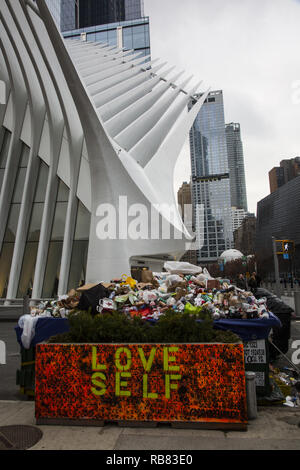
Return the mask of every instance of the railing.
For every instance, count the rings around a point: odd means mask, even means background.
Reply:
[[[51,301],[56,300],[52,298],[50,299],[33,299],[28,296],[24,296],[24,298],[12,299],[0,299],[0,320],[4,318],[14,318],[19,315],[30,314],[30,307],[38,306],[40,302]]]
[[[300,319],[300,288],[299,284],[294,282],[292,286],[289,282],[285,283],[280,283],[279,289],[279,293],[280,297],[286,297],[285,302],[293,308],[296,316],[296,319]],[[261,283],[261,287],[266,289],[276,295],[278,294],[276,290],[276,283],[266,282]]]
[[[26,298],[26,295],[24,298],[10,299],[4,298],[0,299],[0,307],[3,306],[7,307],[12,306],[23,306],[23,304]],[[29,302],[36,305],[37,304],[41,302],[45,302],[48,301],[50,302],[56,300],[53,298],[42,298],[36,299],[28,298]]]
[[[300,292],[300,286],[298,283],[294,282],[292,283],[289,282],[285,283],[280,283],[279,290],[280,288],[280,293],[283,295],[288,295],[292,296],[294,292]],[[261,282],[261,287],[266,289],[270,291],[276,293],[276,283],[274,282],[263,282],[262,284]]]

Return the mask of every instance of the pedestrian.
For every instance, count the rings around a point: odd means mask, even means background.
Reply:
[[[259,288],[261,284],[262,280],[260,276],[256,273],[254,273],[256,278],[257,286],[257,288]]]
[[[243,274],[239,274],[236,284],[238,288],[245,290],[247,289],[247,286],[246,281]]]
[[[251,291],[254,292],[257,288],[257,286],[256,273],[252,273],[252,274],[248,282],[248,285]]]

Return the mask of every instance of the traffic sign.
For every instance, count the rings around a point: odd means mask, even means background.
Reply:
[[[295,242],[292,240],[276,240],[276,245],[277,243],[276,250],[276,254],[279,255],[286,255],[284,254],[290,255],[294,253],[295,249]],[[288,258],[284,257],[284,259],[289,259],[289,256]]]

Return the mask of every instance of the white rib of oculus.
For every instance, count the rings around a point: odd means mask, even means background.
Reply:
[[[198,85],[186,88],[192,77],[186,78],[165,63],[100,43],[62,39],[44,0],[1,0],[0,5],[0,77],[2,90],[0,108],[0,141],[1,157],[2,184],[0,198],[0,247],[7,249],[6,243],[11,243],[9,256],[5,255],[2,265],[8,272],[0,274],[0,295],[13,300],[30,279],[33,286],[32,298],[42,298],[47,275],[58,280],[58,294],[66,293],[76,260],[73,242],[78,234],[78,204],[90,214],[88,225],[88,247],[86,263],[81,274],[87,282],[99,282],[130,273],[130,260],[133,256],[150,257],[177,256],[185,251],[185,243],[191,238],[183,224],[178,210],[171,216],[168,208],[176,205],[173,183],[176,162],[193,123],[208,93],[197,94]],[[126,235],[124,210],[119,208],[119,202],[126,197],[127,208],[144,207],[156,217],[158,229],[155,238],[133,239]],[[26,273],[26,251],[31,241],[29,235],[36,201],[35,192],[41,161],[48,167],[33,264],[34,268],[31,274]],[[101,219],[99,206],[109,204],[116,208],[118,227],[115,238],[100,239],[97,235],[97,225]],[[14,201],[19,172],[23,169],[24,176],[18,204]],[[19,161],[26,148],[28,155],[24,169]],[[51,265],[50,246],[57,257],[56,265]],[[64,202],[57,199],[63,186],[66,195]],[[170,226],[170,237],[164,240],[163,229]],[[55,246],[55,233],[60,231],[60,244]],[[13,239],[8,242],[8,226]],[[187,105],[192,99],[194,105],[188,110]],[[65,205],[60,217],[59,204]],[[13,211],[19,215],[13,219]]]

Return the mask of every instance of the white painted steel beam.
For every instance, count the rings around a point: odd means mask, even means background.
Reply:
[[[181,114],[187,107],[190,99],[190,95],[193,95],[201,84],[200,81],[192,90],[189,95],[182,95],[179,100],[175,102],[173,106],[165,113],[149,131],[131,150],[131,154],[136,160],[140,158],[139,163],[144,167],[151,159],[155,155],[165,138],[171,130],[173,126],[179,118]],[[144,155],[141,160],[140,155]]]
[[[6,1],[8,10],[2,10],[4,16],[3,23],[12,45],[22,73],[27,92],[30,111],[31,123],[31,139],[29,157],[20,210],[15,240],[15,245],[11,265],[9,280],[7,290],[7,298],[10,299],[16,297],[24,253],[27,233],[31,216],[34,193],[38,175],[39,165],[38,152],[41,139],[46,110],[42,92],[37,78],[34,71],[31,67],[26,66],[30,60],[26,50],[23,32],[24,24],[21,26],[15,23],[16,18],[14,9],[9,1]],[[14,8],[18,8],[18,5],[14,4]]]
[[[133,103],[106,123],[106,127],[111,136],[114,137],[118,144],[126,148],[130,148],[130,138],[132,139],[131,142],[138,138],[136,131],[137,127],[136,122],[142,116],[157,103],[159,99],[169,90],[169,84],[179,77],[181,73],[166,82],[160,81],[157,87]],[[142,136],[144,133],[144,124],[142,124]],[[132,128],[134,127],[135,131],[136,132],[132,133]],[[133,142],[131,146],[134,146]]]
[[[117,143],[123,148],[129,152],[157,122],[169,108],[176,98],[181,89],[179,87],[175,90],[169,87],[173,79],[161,85],[167,93],[163,93],[159,96],[160,100],[155,96],[152,98],[150,93],[151,106],[148,110],[146,106],[145,112],[129,125],[120,133],[118,135],[114,136]]]
[[[126,70],[122,71],[115,75],[113,75],[107,78],[103,79],[96,84],[89,86],[88,90],[90,95],[94,97],[95,102],[97,105],[97,96],[101,93],[117,84],[121,83],[127,79],[128,79],[143,72],[141,65],[143,63],[143,59],[138,59],[133,65],[129,65]]]
[[[166,64],[161,64],[148,71],[141,73],[130,78],[121,83],[120,83],[101,93],[97,97],[97,104],[95,101],[95,106],[100,109],[104,105],[109,103],[126,93],[133,90],[142,83],[146,83],[149,79],[151,77],[152,71],[157,70],[164,66]],[[156,61],[152,61],[153,64]]]
[[[2,10],[0,10],[0,24],[1,28],[0,47],[2,51],[10,81],[12,102],[13,122],[12,133],[8,152],[8,156],[1,189],[0,200],[0,249],[1,251],[8,220],[11,202],[19,164],[19,159],[22,145],[20,138],[28,99],[21,71],[11,43],[10,42],[4,27],[3,22]]]
[[[131,69],[137,69],[136,65],[137,66],[144,62],[141,58],[128,62],[122,62],[106,69],[102,72],[97,74],[98,79],[97,82],[90,85],[88,85],[88,89],[91,96],[97,95],[97,94],[105,89],[110,88],[106,85],[112,82],[112,87],[115,83],[113,79],[115,79],[117,75],[118,77],[124,72]]]

